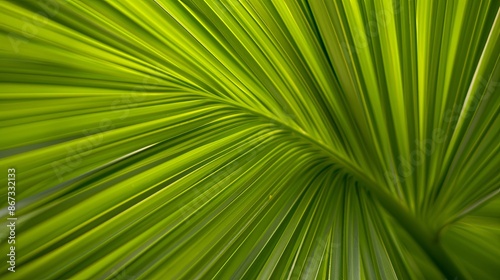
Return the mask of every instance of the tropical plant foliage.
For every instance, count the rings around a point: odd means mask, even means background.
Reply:
[[[497,279],[500,274],[500,65],[500,1],[496,0],[285,0],[227,0],[5,1],[0,1],[1,121],[1,177],[5,186],[7,168],[16,168],[17,233],[15,274],[2,267],[1,279],[212,279],[296,278],[343,279]],[[7,191],[2,192],[2,220],[7,219]],[[4,226],[0,251],[3,256],[9,249]]]

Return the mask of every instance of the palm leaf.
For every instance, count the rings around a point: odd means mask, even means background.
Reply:
[[[3,169],[16,168],[16,273],[3,269],[0,273],[4,279],[190,279],[194,278],[419,279],[495,279],[500,273],[500,176],[497,169],[500,164],[500,87],[500,0],[393,1],[389,0],[342,1],[277,1],[255,0],[228,1],[162,0],[134,1],[47,1],[1,1],[1,135],[0,165]],[[1,252],[9,252],[8,229],[2,229]],[[6,192],[2,194],[2,219],[9,217]]]

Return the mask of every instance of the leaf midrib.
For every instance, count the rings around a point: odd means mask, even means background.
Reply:
[[[384,208],[407,232],[422,249],[446,277],[462,279],[466,278],[448,255],[436,237],[437,233],[432,232],[426,225],[409,211],[409,209],[402,204],[383,188],[383,184],[376,181],[371,174],[364,172],[360,167],[331,148],[308,134],[304,130],[299,130],[278,119],[273,116],[227,99],[201,92],[196,92],[188,91],[193,94],[199,96],[243,110],[262,118],[277,124],[293,133],[297,134],[307,142],[317,147],[318,150],[326,154],[331,159],[333,163],[338,165],[350,174],[371,194],[375,197]]]

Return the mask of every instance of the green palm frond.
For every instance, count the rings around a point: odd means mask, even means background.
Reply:
[[[426,279],[496,279],[500,273],[500,0],[312,0],[308,1],[254,0],[171,0],[80,1],[0,1],[1,120],[0,161],[3,186],[7,186],[7,170],[16,169],[16,272],[10,272],[4,262],[1,279]],[[9,227],[3,227],[0,251],[4,255],[10,252]],[[3,187],[1,219],[9,218],[7,187]]]

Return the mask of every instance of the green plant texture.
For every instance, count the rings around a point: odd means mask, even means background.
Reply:
[[[2,181],[0,220],[3,226],[0,232],[0,279],[38,280],[51,279],[401,279],[500,279],[500,0],[41,0],[0,0],[0,177]],[[15,268],[8,262],[14,245]],[[15,230],[7,225],[15,215]]]

